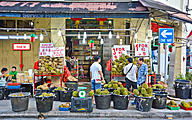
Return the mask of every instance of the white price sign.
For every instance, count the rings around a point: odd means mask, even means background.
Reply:
[[[65,51],[64,47],[54,47],[56,48],[51,48],[51,57],[64,57]]]
[[[130,48],[130,46],[128,45],[114,45],[114,48],[113,46],[112,51],[113,61],[120,58],[122,54],[129,55],[131,54],[129,54]]]
[[[146,43],[135,43],[135,56],[149,56],[149,45]]]
[[[40,56],[51,56],[51,48],[55,48],[54,47],[53,43],[40,43],[39,57]]]

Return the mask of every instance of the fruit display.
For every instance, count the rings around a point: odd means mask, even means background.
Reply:
[[[39,59],[39,69],[38,73],[41,75],[48,75],[46,74],[51,75],[61,75],[59,74],[63,71],[64,59],[62,58],[53,57],[45,56],[41,56]]]
[[[36,88],[39,90],[48,90],[49,88],[45,82],[43,85],[40,85]]]
[[[61,87],[58,87],[54,89],[53,92],[58,91],[66,91],[65,88]]]
[[[173,100],[172,100],[166,105],[173,107],[178,107],[178,104]]]
[[[138,87],[138,89],[134,89],[134,92],[133,90],[134,95],[142,97],[152,97],[153,96],[152,92],[153,94],[153,89],[149,87],[148,86],[145,82],[143,85]]]
[[[38,96],[41,97],[46,97],[53,96],[53,93],[48,93],[44,92],[40,95]]]
[[[166,87],[160,84],[154,84],[153,86],[152,84],[152,89],[166,89]]]
[[[94,94],[94,92],[92,91],[91,92],[90,90],[89,95],[91,98]]]
[[[117,81],[111,80],[109,83],[104,85],[104,88],[117,89],[119,87],[123,88],[123,87],[122,83]]]
[[[183,101],[179,104],[182,106],[186,108],[191,108],[192,106],[192,102],[191,101],[187,102]]]
[[[25,95],[21,92],[20,91],[19,95],[14,94],[11,96],[15,97],[19,96],[20,97]]]
[[[121,87],[117,88],[117,90],[113,90],[115,91],[113,93],[117,95],[129,95],[130,93],[127,88],[119,88]]]
[[[73,93],[73,97],[78,97],[79,96],[79,92],[78,91],[74,91]]]
[[[70,103],[69,102],[59,105],[60,108],[69,108],[70,107]]]
[[[95,93],[97,95],[109,95],[110,94],[108,90],[106,89],[103,90],[97,89]]]

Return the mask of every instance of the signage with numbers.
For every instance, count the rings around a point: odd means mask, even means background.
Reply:
[[[39,57],[40,56],[51,56],[51,48],[55,48],[54,47],[53,43],[40,43]]]
[[[135,43],[135,56],[149,56],[149,45],[146,43]]]
[[[130,47],[129,45],[114,45],[114,47],[112,49],[112,53],[113,61],[120,58],[122,54],[129,55]]]
[[[51,48],[51,57],[64,57],[64,56],[65,52],[64,54],[65,50],[64,47],[54,47],[56,48]]]
[[[14,51],[18,50],[23,51],[27,51],[31,50],[31,44],[29,43],[13,43],[13,49]]]

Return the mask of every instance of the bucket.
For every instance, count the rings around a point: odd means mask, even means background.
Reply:
[[[190,98],[189,97],[190,91],[190,84],[189,86],[190,82],[191,81],[183,80],[175,80],[175,94],[177,98],[186,99]]]
[[[111,100],[111,96],[109,95],[95,95],[96,109],[109,109],[110,108]]]
[[[155,92],[155,97],[153,101],[152,107],[158,109],[162,109],[166,108],[167,98],[167,94],[168,96],[167,92]]]
[[[12,111],[16,112],[25,111],[28,109],[29,99],[30,93],[28,92],[23,92],[23,95],[25,96],[18,96],[20,93],[13,93],[9,95],[10,100],[11,98]],[[13,96],[13,94],[16,94],[17,96]]]
[[[54,101],[60,101],[60,91],[58,90],[54,90],[53,94],[54,93],[55,94]]]
[[[118,95],[114,94],[113,97],[114,110],[115,109],[122,110],[126,110],[128,108],[129,100],[129,96],[127,95]]]
[[[74,91],[69,90],[67,91],[60,91],[60,101],[63,102],[71,102],[72,92]]]
[[[40,112],[48,112],[52,110],[53,103],[54,99],[54,96],[49,96],[45,97],[35,96],[36,100],[37,111]]]
[[[153,97],[148,97],[150,98],[144,97],[142,97],[136,96],[136,110],[144,112],[149,112],[150,111],[152,107]]]
[[[0,86],[0,100],[3,100],[5,95],[5,87],[1,86]]]

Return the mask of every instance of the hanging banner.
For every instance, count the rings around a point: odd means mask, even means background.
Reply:
[[[146,43],[135,43],[135,56],[149,56],[149,45]]]
[[[51,48],[51,57],[64,57],[65,53],[65,51],[64,47],[54,47],[56,48]]]
[[[55,48],[54,47],[53,43],[40,43],[39,57],[40,56],[51,56],[51,48]]]
[[[129,55],[130,55],[129,50],[130,52],[130,45],[114,45],[112,49],[112,55],[113,61],[120,58],[122,54]]]

